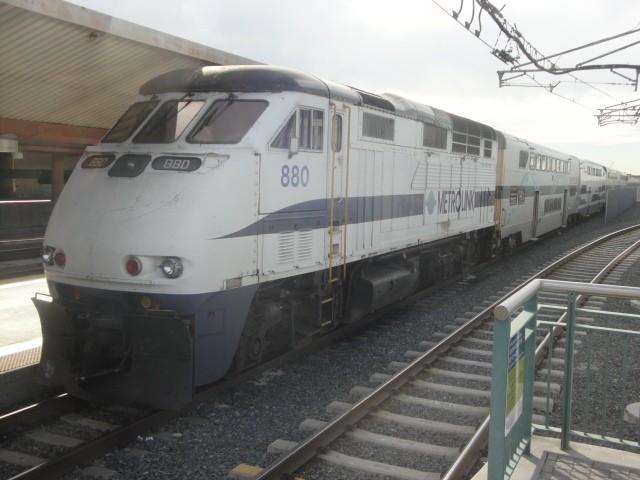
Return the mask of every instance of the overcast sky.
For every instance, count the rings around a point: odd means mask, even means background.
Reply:
[[[534,80],[545,85],[559,83],[551,93],[540,87],[499,87],[497,71],[511,68],[491,55],[492,48],[508,49],[504,36],[499,37],[495,26],[486,13],[482,15],[479,39],[457,23],[448,12],[459,9],[461,0],[436,0],[446,11],[430,0],[217,0],[70,0],[76,4],[202,44],[261,62],[298,68],[321,77],[377,93],[389,92],[491,125],[495,128],[629,173],[640,174],[640,125],[613,124],[599,127],[595,115],[603,108],[640,99],[640,94],[618,74],[585,72],[560,77],[537,73]],[[561,52],[604,38],[640,28],[640,0],[493,0],[506,20],[517,28],[524,38],[545,56]],[[555,59],[558,66],[569,67],[625,45],[640,41],[640,32],[601,46],[596,46]],[[611,63],[640,64],[640,44],[591,63]],[[470,19],[472,0],[464,0],[460,20]],[[634,70],[621,71],[627,77],[635,77]],[[470,31],[478,29],[477,14]]]

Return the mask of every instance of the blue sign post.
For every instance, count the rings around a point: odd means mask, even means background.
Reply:
[[[531,437],[533,385],[535,368],[535,340],[537,305],[537,294],[524,303],[524,310],[517,317],[504,320],[494,319],[492,388],[491,395],[491,421],[489,435],[489,448],[488,479],[509,479],[521,455],[529,452]]]

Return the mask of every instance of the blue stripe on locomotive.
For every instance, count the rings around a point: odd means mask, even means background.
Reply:
[[[429,194],[411,194],[380,196],[354,197],[348,199],[347,212],[349,212],[348,224],[356,224],[424,215],[426,206],[429,216],[435,212],[432,204],[436,201],[431,191]],[[217,238],[221,239],[234,238],[291,231],[291,220],[295,220],[297,230],[328,228],[329,218],[326,214],[328,199],[317,199],[292,205],[273,213],[267,215],[262,219],[235,232]],[[473,208],[495,206],[495,193],[491,191],[474,193]],[[345,207],[339,206],[335,211],[341,211]],[[308,212],[322,212],[315,215]]]

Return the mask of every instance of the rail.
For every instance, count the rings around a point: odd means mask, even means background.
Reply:
[[[603,285],[536,279],[495,307],[493,369],[489,439],[488,478],[509,478],[522,455],[530,450],[533,429],[560,434],[561,448],[567,451],[571,437],[582,437],[620,445],[640,447],[640,429],[635,432],[635,440],[628,438],[630,429],[624,426],[624,406],[628,397],[624,384],[615,404],[623,408],[618,414],[609,414],[606,407],[609,394],[609,383],[614,365],[621,363],[620,376],[630,378],[629,367],[632,338],[640,339],[640,325],[635,329],[584,325],[577,323],[578,314],[607,318],[640,319],[640,315],[586,309],[578,307],[581,296],[600,296],[609,298],[640,299],[640,288],[624,286]],[[550,329],[550,340],[547,382],[548,387],[551,376],[551,354],[554,336],[560,329],[565,330],[566,339],[560,425],[551,425],[555,421],[547,413],[544,425],[533,425],[532,420],[532,403],[534,375],[537,361],[535,337],[537,329],[542,326]],[[581,368],[580,374],[584,377],[585,391],[573,392],[576,354],[575,337],[577,331],[586,332],[586,352],[578,354],[586,357],[586,368]],[[541,304],[537,299],[540,292],[562,293],[568,296],[566,307]],[[563,309],[566,313],[560,323],[538,321],[538,311],[542,309]],[[596,423],[592,420],[589,406],[594,398],[601,398],[605,407],[600,409],[600,417]],[[591,367],[594,355],[599,357],[600,389],[594,393],[596,381]],[[580,408],[579,430],[572,428],[572,412]],[[621,348],[613,349],[610,340],[614,334],[622,336]],[[617,418],[621,420],[612,433],[607,418]],[[595,340],[595,335],[603,335],[604,339]],[[595,353],[598,345],[604,348]],[[547,399],[551,395],[547,387]]]

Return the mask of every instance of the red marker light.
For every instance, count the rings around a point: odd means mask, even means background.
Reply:
[[[57,251],[54,256],[53,260],[56,266],[63,267],[66,265],[66,255],[61,251]]]
[[[137,257],[130,257],[126,262],[125,266],[127,273],[133,276],[137,276],[142,270],[142,265],[140,261]]]

